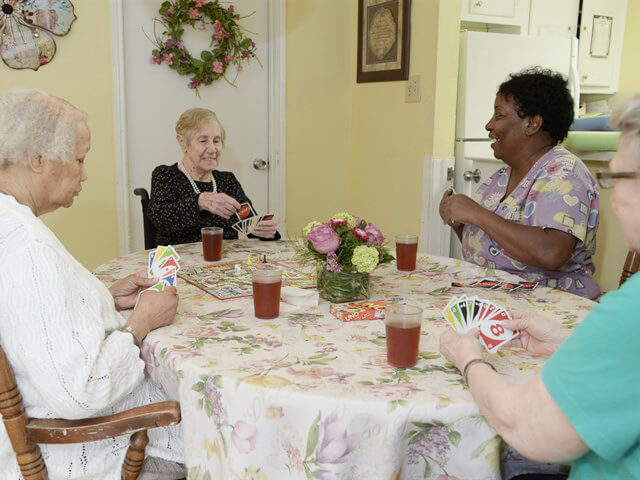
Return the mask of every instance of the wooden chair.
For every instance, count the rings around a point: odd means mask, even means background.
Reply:
[[[154,224],[148,219],[148,209],[150,200],[148,192],[145,188],[134,188],[134,194],[141,197],[141,203],[143,215],[143,222],[145,246],[145,249],[149,249],[156,248],[157,246],[156,238],[157,230]]]
[[[629,251],[623,268],[619,283],[619,287],[632,275],[639,271],[640,263],[640,254],[636,252]]]
[[[101,440],[124,434],[131,434],[130,443],[123,466],[122,479],[127,480],[136,480],[141,472],[144,460],[145,450],[149,440],[146,429],[173,425],[179,423],[181,419],[179,403],[171,401],[163,402],[131,409],[114,415],[80,420],[42,419],[29,419],[26,415],[12,369],[4,352],[0,346],[0,412],[10,440],[16,455],[21,472],[25,480],[48,480],[48,474],[38,444],[63,444],[78,443]]]

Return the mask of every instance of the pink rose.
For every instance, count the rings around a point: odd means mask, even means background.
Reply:
[[[164,356],[164,361],[171,371],[176,372],[178,368],[177,367],[185,360],[192,357],[200,355],[197,350],[179,349],[168,349]]]
[[[189,8],[188,10],[188,14],[191,19],[196,19],[199,17],[200,13],[198,9],[196,8]]]
[[[391,400],[408,398],[413,395],[417,390],[415,386],[407,384],[381,384],[375,385],[369,387],[374,396]]]
[[[223,65],[222,63],[218,61],[214,61],[213,64],[213,71],[216,73],[222,73],[223,69]]]
[[[386,353],[382,353],[374,355],[368,357],[369,362],[373,365],[378,367],[389,368],[393,368],[388,362]]]
[[[336,251],[340,244],[340,237],[327,223],[313,227],[307,237],[316,251],[325,254],[331,253]]]
[[[192,327],[185,329],[180,334],[190,338],[205,338],[217,336],[220,334],[220,330],[214,327],[196,326],[198,327]]]
[[[384,237],[380,230],[372,224],[368,223],[364,230],[368,236],[367,242],[369,245],[380,246],[384,243]]]
[[[258,434],[256,427],[240,420],[235,425],[231,434],[232,442],[241,453],[247,453],[255,450],[255,446]]]

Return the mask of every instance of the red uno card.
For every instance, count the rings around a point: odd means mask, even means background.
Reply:
[[[503,345],[516,336],[516,333],[504,327],[499,320],[489,319],[480,323],[479,331],[481,340],[485,347],[489,353],[494,353]]]
[[[251,206],[248,202],[244,202],[246,203],[242,203],[238,209],[235,214],[240,219],[238,220],[242,220],[255,216],[255,212]]]

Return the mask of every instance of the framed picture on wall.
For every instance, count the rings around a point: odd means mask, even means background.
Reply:
[[[407,80],[409,73],[410,15],[410,0],[359,0],[358,7],[358,26],[357,83],[402,80]]]

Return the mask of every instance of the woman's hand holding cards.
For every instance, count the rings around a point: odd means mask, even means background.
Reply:
[[[275,235],[277,230],[278,222],[276,219],[272,218],[270,219],[263,219],[255,226],[251,232],[255,236],[265,238],[273,238]]]
[[[136,307],[127,322],[135,331],[141,341],[152,330],[171,324],[175,318],[179,299],[177,293],[176,287],[172,286],[168,286],[162,291],[145,290],[141,294]]]
[[[519,331],[520,335],[511,342],[511,346],[520,347],[531,353],[543,355],[552,355],[570,334],[570,330],[561,326],[552,320],[543,316],[532,313],[519,312],[512,312],[512,319],[501,322],[506,328]]]
[[[129,309],[134,307],[138,293],[143,290],[153,285],[158,281],[154,278],[148,278],[144,272],[140,272],[138,273],[129,275],[113,283],[109,289],[112,296],[113,296],[115,305],[118,311]]]

